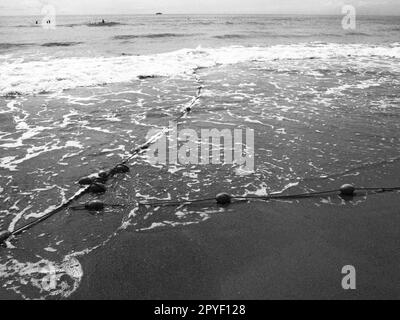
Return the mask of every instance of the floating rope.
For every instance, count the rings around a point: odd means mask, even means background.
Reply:
[[[369,191],[377,193],[399,191],[400,187],[380,188],[382,187],[372,188],[374,187],[366,188],[361,187],[357,188],[350,184],[346,184],[338,189],[323,191],[312,192],[297,194],[291,194],[287,195],[281,194],[273,194],[262,196],[234,196],[227,193],[223,193],[217,194],[215,198],[205,198],[190,200],[183,199],[176,201],[143,202],[139,203],[139,205],[152,206],[177,206],[202,202],[214,201],[218,204],[225,205],[232,203],[232,200],[246,201],[250,201],[254,200],[259,201],[290,199],[301,199],[305,198],[318,197],[330,194],[338,194],[343,197],[352,197],[356,195],[356,191]]]
[[[64,209],[70,205],[71,203],[79,198],[90,189],[90,186],[86,186],[85,188],[81,188],[76,194],[48,213],[17,229],[13,231],[1,231],[0,234],[0,244],[2,243],[12,236],[18,235],[19,234],[46,220],[63,209]]]
[[[161,132],[141,145],[132,150],[130,155],[124,160],[117,164],[109,170],[98,173],[97,175],[80,179],[78,183],[83,187],[73,196],[65,201],[60,205],[43,216],[13,231],[5,230],[7,231],[0,231],[0,245],[11,237],[19,234],[31,228],[41,222],[49,218],[63,209],[69,207],[72,202],[78,199],[86,193],[103,193],[107,191],[105,184],[110,177],[120,173],[126,173],[130,171],[129,167],[126,164],[141,152],[147,149],[161,138],[164,134],[168,132],[168,128],[164,128]],[[198,86],[196,96],[184,108],[179,115],[175,118],[175,122],[177,122],[183,117],[190,112],[195,104],[200,98],[203,87],[195,71],[194,72],[196,79],[196,81],[201,84]],[[75,210],[79,209],[96,210],[102,210],[105,205],[97,201],[93,201],[89,204],[86,204],[82,206],[75,207]],[[116,207],[120,205],[112,205]]]
[[[101,183],[105,183],[109,178],[118,173],[124,173],[129,171],[129,168],[125,165],[141,152],[149,148],[153,144],[157,142],[162,136],[168,132],[168,128],[166,127],[156,135],[152,137],[147,141],[141,145],[132,150],[130,154],[127,158],[116,165],[112,169],[100,173],[95,177],[87,177],[80,180],[79,183],[82,185],[87,185],[91,184],[95,182]],[[200,98],[203,87],[201,84],[197,89],[197,92],[195,96],[187,106],[181,111],[180,115],[175,118],[174,121],[177,122],[191,111],[193,107]]]
[[[220,193],[213,197],[194,199],[192,200],[184,199],[172,201],[169,200],[156,202],[139,202],[138,205],[143,206],[151,206],[155,207],[160,206],[178,206],[197,203],[214,201],[218,204],[225,205],[232,203],[232,200],[245,201],[264,201],[273,200],[296,199],[300,199],[325,196],[331,194],[338,194],[343,197],[353,197],[356,195],[356,191],[368,191],[376,193],[389,192],[400,190],[400,187],[383,188],[379,187],[375,188],[370,187],[368,188],[359,187],[357,188],[349,184],[345,184],[338,189],[323,191],[312,192],[286,195],[281,193],[262,196],[256,196],[252,195],[246,196],[234,196],[227,193]],[[117,205],[107,204],[97,200],[96,200],[71,208],[77,210],[85,210],[98,211],[102,210],[106,207],[120,207],[131,206],[131,204],[121,205]]]

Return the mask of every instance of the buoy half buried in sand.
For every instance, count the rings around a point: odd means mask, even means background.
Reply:
[[[220,193],[216,195],[216,199],[217,203],[223,205],[230,204],[232,199],[232,196],[226,193]]]
[[[344,196],[353,196],[355,192],[355,187],[353,185],[349,184],[345,184],[340,187],[340,194]]]
[[[0,234],[0,244],[7,240],[12,234],[11,232],[7,231],[1,231]]]

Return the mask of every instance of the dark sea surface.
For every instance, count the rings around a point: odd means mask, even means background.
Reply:
[[[11,231],[36,217],[40,217],[80,190],[76,182],[82,177],[111,167],[129,154],[134,147],[144,142],[149,129],[166,127],[194,97],[199,84],[204,85],[201,97],[191,112],[179,122],[179,129],[191,128],[200,133],[201,129],[254,129],[255,172],[245,172],[236,164],[153,166],[143,154],[133,159],[130,174],[117,176],[108,182],[109,191],[102,196],[85,195],[78,203],[97,198],[112,204],[123,204],[95,215],[85,211],[65,210],[8,243],[0,252],[0,290],[10,290],[26,298],[67,297],[76,290],[86,270],[81,269],[79,259],[121,232],[161,232],[166,228],[183,227],[235,210],[234,206],[218,207],[211,203],[179,207],[155,208],[137,206],[139,201],[148,200],[211,197],[223,190],[235,195],[264,195],[279,191],[296,192],[333,189],[344,182],[356,182],[368,186],[383,185],[386,177],[395,175],[386,166],[400,160],[400,17],[358,17],[356,30],[343,30],[340,16],[208,16],[163,15],[159,16],[58,16],[55,30],[47,30],[34,23],[41,17],[0,17],[0,227]],[[315,206],[341,206],[344,202],[337,197],[315,198]],[[51,271],[57,275],[57,286],[49,289],[45,284]],[[366,198],[359,198],[351,203],[355,206]]]

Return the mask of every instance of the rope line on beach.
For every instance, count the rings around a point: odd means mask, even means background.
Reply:
[[[49,218],[55,214],[68,207],[74,210],[79,210],[100,211],[107,207],[125,207],[133,204],[108,204],[98,200],[93,200],[86,203],[75,206],[69,206],[75,201],[87,193],[99,194],[107,191],[105,184],[110,178],[118,174],[126,173],[131,170],[127,165],[132,159],[155,143],[169,131],[168,127],[164,127],[160,132],[141,145],[133,149],[127,157],[108,170],[80,179],[78,183],[82,186],[80,190],[57,207],[44,215],[34,220],[15,230],[0,231],[0,245],[11,237],[19,234],[27,230]],[[228,205],[235,201],[263,201],[289,199],[299,199],[315,197],[319,197],[330,194],[338,194],[341,196],[350,198],[356,196],[356,191],[363,191],[377,193],[399,191],[400,187],[391,187],[387,188],[377,187],[355,187],[350,184],[345,184],[338,189],[294,194],[272,194],[261,196],[252,195],[242,196],[237,196],[226,193],[220,193],[213,197],[190,199],[169,200],[154,202],[137,202],[136,204],[143,206],[177,206],[198,203],[214,201],[219,205]],[[203,86],[197,75],[195,69],[194,74],[199,85],[196,94],[173,121],[177,122],[190,112],[195,104],[200,99]]]
[[[87,177],[80,180],[79,183],[82,185],[89,185],[95,183],[103,183],[107,181],[111,177],[117,173],[125,173],[129,171],[129,168],[125,165],[141,152],[149,148],[153,144],[157,142],[164,134],[168,132],[168,127],[164,127],[158,134],[152,137],[147,141],[141,145],[133,149],[128,157],[114,166],[113,168],[107,171],[100,172],[97,177]],[[201,92],[203,88],[203,84],[200,84],[197,89],[197,93],[196,94],[180,113],[180,115],[175,118],[174,121],[177,122],[191,111],[193,107],[200,98],[201,96]],[[199,82],[198,78],[195,79]]]
[[[162,136],[168,132],[168,127],[165,127],[162,131],[141,145],[133,149],[128,157],[114,166],[114,167],[109,170],[100,172],[96,175],[89,176],[81,179],[77,182],[82,186],[80,190],[71,197],[63,202],[54,209],[42,216],[32,221],[17,229],[13,230],[0,231],[0,245],[13,236],[20,234],[54,215],[55,214],[68,207],[75,201],[87,193],[92,193],[96,194],[103,193],[107,191],[105,184],[109,179],[115,175],[129,172],[130,170],[127,165],[132,159],[143,151],[149,148],[153,144],[157,142]],[[200,98],[203,87],[203,85],[196,72],[195,69],[193,73],[198,84],[196,95],[192,99],[189,103],[187,103],[178,116],[173,120],[176,122],[192,111],[191,110]],[[92,210],[87,205],[83,205],[81,208]],[[107,205],[116,207],[121,205]],[[96,203],[96,201],[92,201],[92,203]]]
[[[138,202],[138,205],[145,206],[151,206],[155,207],[164,206],[178,206],[204,202],[209,202],[214,201],[220,205],[230,205],[234,200],[243,201],[258,201],[281,200],[292,200],[319,197],[332,194],[337,194],[346,199],[350,199],[357,195],[356,191],[363,191],[377,193],[400,191],[400,187],[391,187],[387,188],[377,187],[355,187],[349,184],[345,184],[338,189],[329,190],[294,194],[272,194],[261,196],[252,195],[244,196],[236,196],[225,193],[220,193],[213,197],[201,198],[190,200],[191,199],[169,200],[154,202]],[[75,207],[71,207],[71,209],[78,210],[83,210],[100,211],[107,207],[127,207],[133,204],[109,204],[96,200]]]
[[[330,194],[338,194],[345,197],[353,197],[356,195],[356,191],[368,191],[377,193],[399,191],[400,187],[383,188],[379,187],[375,188],[371,187],[367,188],[361,187],[357,188],[350,184],[346,184],[338,189],[322,191],[294,194],[272,194],[261,196],[252,195],[244,196],[236,196],[225,193],[220,193],[215,196],[215,198],[203,198],[192,200],[183,199],[176,201],[143,202],[138,205],[159,206],[173,206],[185,204],[189,204],[201,202],[214,201],[218,204],[225,205],[232,203],[232,200],[247,201],[261,200],[262,201],[286,199],[288,200],[293,199],[299,199],[315,197],[319,197]]]

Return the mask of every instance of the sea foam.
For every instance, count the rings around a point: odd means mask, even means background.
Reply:
[[[374,46],[362,44],[341,44],[309,43],[307,44],[285,45],[279,45],[267,47],[251,47],[233,46],[218,48],[209,48],[183,49],[176,51],[158,54],[135,56],[101,57],[51,58],[47,57],[36,61],[13,60],[12,58],[5,60],[0,59],[0,95],[5,96],[15,93],[26,95],[42,93],[57,92],[78,87],[84,87],[131,81],[150,76],[158,76],[165,77],[187,75],[199,68],[208,68],[218,65],[224,65],[240,63],[250,61],[265,61],[303,59],[352,59],[356,63],[366,63],[364,59],[394,59],[393,67],[398,66],[398,59],[400,59],[400,47],[398,43],[386,46]]]

